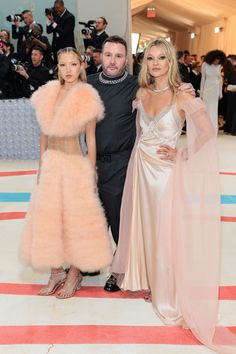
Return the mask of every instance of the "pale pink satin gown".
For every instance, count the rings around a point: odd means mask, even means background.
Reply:
[[[153,309],[165,324],[187,326],[199,340],[210,348],[221,353],[236,354],[236,336],[226,328],[217,325],[218,317],[218,302],[221,236],[220,231],[220,195],[217,152],[215,131],[201,98],[187,100],[180,108],[185,112],[187,123],[187,135],[186,144],[178,149],[176,163],[160,159],[157,152],[161,144],[167,144],[173,148],[177,147],[183,124],[175,109],[175,104],[171,105],[155,117],[150,117],[145,111],[141,101],[134,101],[137,108],[137,137],[128,167],[122,202],[119,242],[112,266],[112,271],[119,274],[118,283],[123,291],[151,291]]]
[[[150,117],[145,111],[141,101],[137,101],[137,107],[139,112],[138,117],[138,124],[140,127],[139,139],[135,151],[132,179],[133,185],[132,206],[132,215],[130,227],[130,242],[129,253],[126,266],[126,271],[122,281],[120,287],[125,290],[137,291],[142,290],[150,290],[152,294],[152,300],[155,311],[161,316],[164,322],[170,324],[174,324],[181,316],[177,304],[173,270],[170,259],[165,258],[166,254],[162,248],[166,246],[171,253],[171,248],[166,244],[160,244],[159,232],[162,200],[165,196],[166,185],[173,168],[173,162],[169,160],[162,160],[157,153],[161,144],[166,144],[174,148],[176,147],[182,128],[183,123],[175,111],[174,105],[170,105],[159,114],[154,117]],[[171,221],[171,209],[165,211],[167,220]],[[127,179],[131,178],[128,174]]]

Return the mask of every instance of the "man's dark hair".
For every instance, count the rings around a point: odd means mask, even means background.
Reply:
[[[184,50],[184,54],[186,55],[190,55],[190,52],[188,50]]]
[[[114,36],[111,36],[107,38],[106,39],[103,43],[102,48],[102,52],[104,48],[104,45],[109,42],[110,43],[119,43],[125,47],[126,55],[128,50],[127,48],[127,44],[125,40],[121,37],[116,35],[112,35]]]
[[[54,5],[57,4],[64,6],[64,1],[62,0],[55,0],[54,3]]]
[[[177,60],[178,60],[183,57],[184,53],[183,51],[177,51],[176,54]]]
[[[144,51],[137,53],[136,58],[138,63],[142,62],[140,61],[143,60],[144,56]]]
[[[96,49],[96,47],[93,51],[93,53],[102,53],[102,50],[100,49]]]
[[[101,17],[97,17],[102,19],[104,24],[107,25],[108,23],[105,17],[99,16]]]
[[[44,51],[41,47],[37,46],[34,46],[32,49],[32,51],[35,50],[39,51],[44,57]]]
[[[27,13],[31,13],[32,14],[31,10],[27,10],[27,9],[23,11],[22,12],[21,14],[23,15]]]
[[[227,60],[228,59],[236,60],[236,55],[234,54],[230,54],[227,56]]]

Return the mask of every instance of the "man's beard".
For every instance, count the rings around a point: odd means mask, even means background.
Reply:
[[[117,69],[119,69],[116,66],[109,66],[111,65],[107,66],[106,68],[103,66],[102,65],[103,73],[108,77],[117,77],[121,76],[124,72],[126,68],[126,65],[121,68],[115,73],[117,74],[111,75],[113,74],[108,71],[110,67],[111,69],[111,67]]]

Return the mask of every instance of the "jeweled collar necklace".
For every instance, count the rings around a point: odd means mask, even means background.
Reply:
[[[122,75],[114,79],[115,78],[111,78],[107,77],[102,71],[99,75],[99,80],[101,83],[111,85],[123,82],[126,78],[128,74],[126,70]]]

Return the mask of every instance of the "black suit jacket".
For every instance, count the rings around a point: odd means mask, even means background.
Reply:
[[[18,28],[13,24],[12,27],[12,38],[14,39],[18,39],[17,44],[17,59],[23,61],[25,60],[26,54],[26,46],[25,39],[29,34],[29,26],[26,25]]]
[[[102,49],[103,41],[104,43],[105,39],[109,37],[107,33],[105,32],[103,32],[99,35],[96,34],[96,31],[93,31],[91,34],[92,39],[88,39],[84,38],[84,43],[85,49],[90,45],[96,48],[97,49]]]
[[[9,82],[9,77],[10,63],[8,57],[3,54],[0,54],[0,99],[7,98],[8,94]]]
[[[57,25],[55,29],[52,25],[53,24],[47,25],[47,32],[48,34],[53,33],[52,47],[52,51],[56,54],[58,50],[62,49],[66,47],[75,47],[74,35],[75,19],[74,15],[72,14],[71,14],[67,9],[63,15],[64,16],[59,16],[56,18],[54,20]]]
[[[189,83],[190,81],[190,73],[187,66],[185,64],[178,62],[179,71],[182,82]]]
[[[52,79],[52,76],[48,68],[42,64],[35,68],[32,64],[28,67],[27,72],[29,76],[29,79],[25,79],[24,77],[19,77],[21,90],[21,97],[25,97],[29,98],[32,94],[35,91],[41,86],[48,82],[48,81]]]

